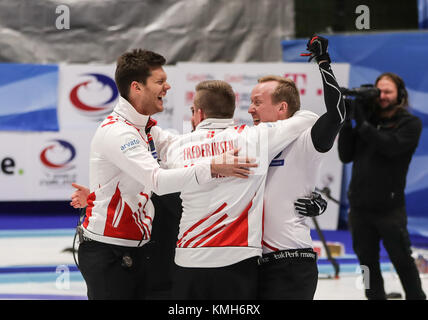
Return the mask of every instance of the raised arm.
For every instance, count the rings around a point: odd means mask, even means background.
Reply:
[[[317,121],[311,130],[311,137],[316,150],[323,153],[329,151],[333,145],[336,137],[342,125],[344,124],[346,116],[346,111],[345,106],[339,86],[336,80],[330,65],[331,62],[328,51],[328,39],[318,36],[314,36],[308,41],[307,50],[311,52],[311,59],[315,58],[318,64],[322,79],[324,92],[324,99],[326,107],[326,112]]]

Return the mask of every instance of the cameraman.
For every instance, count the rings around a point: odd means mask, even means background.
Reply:
[[[354,129],[349,119],[342,128],[339,135],[338,147],[340,160],[345,163],[353,162],[352,175],[348,195],[350,205],[349,224],[353,242],[353,247],[361,265],[369,267],[369,286],[365,291],[367,299],[386,299],[379,258],[381,239],[398,274],[406,295],[406,299],[426,299],[414,260],[411,256],[410,240],[408,234],[404,192],[408,167],[419,140],[422,128],[421,120],[407,111],[408,103],[408,94],[403,81],[397,74],[385,73],[376,78],[375,86],[380,92],[379,96],[373,100],[358,98],[349,103],[356,125]]]

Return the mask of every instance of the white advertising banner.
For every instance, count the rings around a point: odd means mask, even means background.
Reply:
[[[85,185],[89,185],[88,176],[90,143],[96,129],[102,120],[113,110],[119,95],[114,80],[115,65],[97,65],[61,64],[59,69],[58,100],[58,115],[60,132],[12,132],[0,131],[0,139],[2,147],[0,154],[0,201],[61,200],[68,200],[73,190],[70,184],[74,182]],[[164,100],[164,112],[153,116],[161,127],[178,133],[182,124],[183,110],[174,107],[174,102],[176,66],[165,66],[165,70],[168,75],[168,81],[172,86]],[[180,111],[179,116],[174,111]]]
[[[34,171],[33,164],[34,160],[29,156],[31,152],[29,149],[31,147],[33,132],[18,133],[16,132],[6,132],[0,131],[0,142],[1,147],[0,152],[0,201],[29,200],[34,200],[38,199],[35,195],[31,197],[32,189],[30,185],[34,179],[33,178]]]
[[[71,129],[75,130],[86,129],[91,129],[95,130],[100,122],[112,111],[117,101],[119,95],[114,81],[115,65],[85,65],[87,64],[75,65],[61,64],[59,71],[59,95],[58,116],[60,131]]]
[[[58,115],[60,126],[60,130],[75,129],[90,129],[95,130],[99,124],[113,109],[118,100],[119,94],[114,79],[115,69],[115,65],[70,65],[64,64],[60,65],[59,86],[59,98]],[[160,114],[156,114],[154,117],[163,128],[168,128],[173,129],[179,127],[178,122],[181,126],[181,120],[175,115],[174,100],[174,92],[175,86],[172,86],[164,100],[164,111]],[[175,82],[176,68],[172,66],[163,67],[168,75],[168,82]]]
[[[322,81],[320,73],[315,63],[311,64],[307,63],[245,63],[241,64],[235,63],[190,63],[185,62],[177,64],[180,81],[176,84],[177,88],[177,99],[180,99],[181,105],[190,108],[195,91],[195,86],[200,82],[206,80],[223,80],[231,84],[235,92],[236,96],[237,107],[235,113],[235,119],[237,123],[253,124],[251,117],[248,113],[248,108],[250,104],[251,90],[257,83],[258,78],[268,75],[275,75],[288,77],[296,83],[300,93],[302,109],[310,110],[320,115],[325,112]],[[349,64],[332,64],[333,71],[340,86],[347,86],[349,74]],[[190,113],[184,116],[185,120],[190,121]]]
[[[77,181],[88,184],[88,159],[90,140],[86,139],[91,134],[86,130],[64,130],[59,132],[33,133],[0,133],[0,138],[2,142],[2,159],[7,159],[9,166],[6,173],[2,172],[0,180],[0,187],[2,191],[0,195],[0,201],[37,200],[68,200],[72,190],[71,183]]]

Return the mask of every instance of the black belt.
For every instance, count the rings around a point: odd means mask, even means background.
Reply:
[[[317,260],[317,253],[311,249],[287,249],[289,250],[284,250],[273,252],[266,254],[259,258],[258,263],[258,265],[261,265],[275,261],[286,259],[287,260],[299,259],[304,259]]]

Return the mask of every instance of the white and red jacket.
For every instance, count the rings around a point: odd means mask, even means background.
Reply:
[[[254,174],[247,179],[229,177],[216,179],[204,185],[187,185],[181,193],[183,209],[179,230],[175,259],[177,265],[185,267],[218,267],[230,265],[254,256],[260,256],[262,252],[263,198],[266,176],[270,161],[305,130],[313,125],[319,116],[308,111],[299,111],[292,118],[272,123],[262,123],[256,127],[240,126],[235,126],[232,119],[207,119],[200,123],[194,132],[183,136],[171,144],[166,154],[160,157],[165,160],[168,167],[180,168],[193,166],[203,159],[207,159],[234,148],[240,148],[240,155],[256,158],[259,165]]]
[[[90,155],[90,189],[91,193],[88,198],[88,206],[83,226],[85,236],[94,240],[117,245],[134,247],[143,245],[150,240],[151,231],[154,214],[154,208],[150,198],[153,191],[159,195],[180,191],[185,187],[195,187],[212,180],[209,162],[204,162],[192,167],[169,170],[162,169],[155,158],[156,152],[150,149],[150,141],[145,129],[150,117],[139,114],[124,98],[120,97],[118,102],[113,111],[99,126],[92,140]],[[175,138],[157,127],[153,127],[154,134],[159,141],[158,146],[167,146]]]

